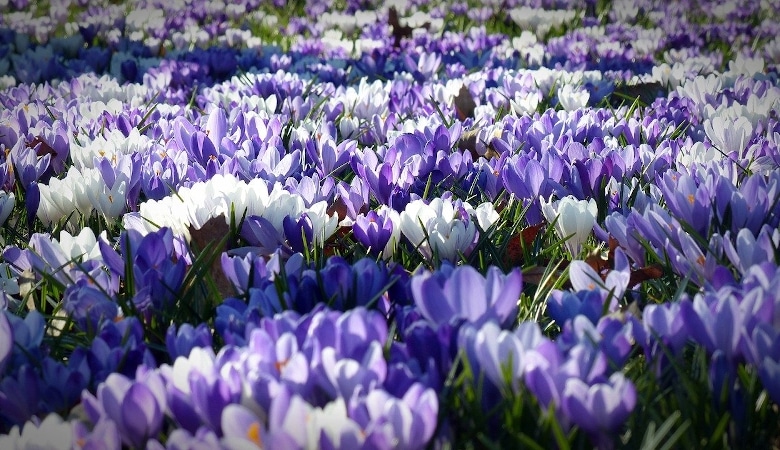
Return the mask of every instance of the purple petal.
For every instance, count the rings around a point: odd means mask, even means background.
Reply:
[[[14,340],[12,327],[11,326],[6,315],[5,311],[0,311],[0,374],[3,374],[6,363],[12,352]]]
[[[128,390],[122,402],[122,420],[127,434],[125,437],[130,439],[134,446],[141,447],[148,438],[156,436],[160,431],[162,423],[162,413],[157,402],[155,397],[150,390],[140,383],[134,383]]]

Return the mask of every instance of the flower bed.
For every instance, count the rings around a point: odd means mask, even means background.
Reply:
[[[0,15],[0,233],[0,448],[518,448],[770,448],[780,443],[780,163],[779,6],[771,2],[705,3],[522,1],[486,2],[259,2],[34,2],[10,0]]]

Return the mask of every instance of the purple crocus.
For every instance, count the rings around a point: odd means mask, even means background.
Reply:
[[[140,365],[134,381],[118,373],[113,373],[102,383],[98,386],[96,397],[84,390],[82,398],[88,416],[94,424],[104,417],[111,419],[116,425],[122,440],[125,445],[137,448],[143,447],[148,439],[156,437],[162,429],[163,421],[163,414],[166,408],[166,389],[162,378],[157,371]]]
[[[485,277],[471,266],[460,266],[451,270],[443,268],[437,273],[425,272],[411,278],[411,290],[416,304],[426,319],[435,324],[439,325],[458,320],[465,320],[476,325],[492,320],[503,326],[512,322],[515,318],[518,300],[522,286],[522,276],[520,271],[514,270],[505,276],[495,265],[489,268]]]
[[[414,383],[402,398],[397,398],[380,389],[373,389],[365,396],[353,399],[349,406],[349,415],[367,432],[366,441],[374,448],[387,448],[395,446],[407,449],[415,449],[424,448],[432,437],[437,425],[438,399],[434,390],[425,387],[419,383]]]
[[[747,323],[752,317],[753,313],[745,300],[741,301],[725,292],[714,294],[696,295],[692,301],[684,300],[680,302],[680,312],[686,327],[695,341],[703,346],[711,353],[720,350],[728,360],[734,361],[742,356],[741,347],[741,342],[749,336],[753,329],[746,327]]]
[[[618,431],[635,407],[637,399],[636,388],[622,373],[618,372],[609,377],[608,381],[601,383],[589,384],[578,378],[569,378],[566,382],[563,394],[563,407],[569,418],[582,429],[592,435],[608,434]]]
[[[176,324],[171,324],[166,334],[166,347],[172,361],[180,356],[187,357],[194,347],[212,347],[212,337],[211,332],[207,324],[202,323],[195,327],[188,323],[184,323],[177,329]]]
[[[9,360],[13,350],[14,340],[13,330],[4,310],[0,310],[0,375],[4,374],[4,370],[6,365]],[[3,292],[2,294],[3,298],[5,295]]]
[[[81,449],[93,449],[120,450],[122,447],[122,443],[116,423],[107,417],[101,417],[90,429],[84,422],[78,421],[74,421],[74,442],[79,443]]]
[[[355,222],[352,227],[353,233],[357,241],[365,247],[371,255],[376,256],[381,255],[386,259],[392,256],[396,244],[400,235],[400,217],[397,212],[387,207],[380,207],[378,211],[371,210],[365,215],[361,214],[357,216]]]
[[[780,403],[780,358],[767,356],[763,360],[759,368],[759,376],[764,387],[772,400],[776,403]]]

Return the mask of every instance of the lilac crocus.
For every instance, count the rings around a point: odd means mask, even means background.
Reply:
[[[187,357],[194,347],[212,347],[212,336],[209,328],[204,322],[195,327],[188,323],[185,323],[177,328],[176,324],[171,324],[166,334],[166,348],[172,361],[180,356]]]
[[[352,400],[349,405],[349,414],[367,433],[366,440],[373,448],[388,448],[394,446],[407,449],[415,449],[424,448],[432,437],[437,426],[438,399],[433,389],[427,389],[419,383],[414,383],[401,398],[397,398],[380,389],[373,389],[363,397]]]
[[[74,424],[74,428],[73,432],[74,440],[83,449],[93,449],[120,450],[122,447],[122,442],[115,422],[107,417],[102,417],[90,428],[83,422],[77,420]]]
[[[353,233],[357,241],[363,245],[373,255],[381,255],[386,259],[392,256],[394,250],[400,236],[400,215],[395,211],[387,207],[383,206],[376,211],[372,210],[365,214],[358,215],[352,227]]]
[[[572,261],[569,267],[569,279],[575,291],[590,290],[597,290],[601,293],[605,300],[610,299],[610,311],[614,311],[617,306],[617,302],[621,300],[628,286],[630,278],[630,268],[627,257],[624,251],[619,247],[615,250],[614,257],[614,269],[609,270],[606,276],[603,280],[600,274],[584,261],[578,260]]]
[[[118,373],[113,373],[102,383],[98,386],[96,397],[84,390],[82,398],[88,415],[93,423],[97,423],[102,417],[107,417],[115,423],[125,445],[138,448],[143,447],[148,439],[156,437],[162,429],[163,421],[163,415],[166,409],[166,389],[162,378],[155,370],[140,366],[136,375],[136,379],[132,380]]]
[[[369,345],[363,357],[359,360],[338,357],[336,350],[332,347],[324,348],[320,354],[321,364],[318,371],[320,376],[317,377],[318,383],[332,398],[350,398],[358,392],[364,392],[370,390],[372,386],[383,385],[387,371],[387,363],[384,357],[381,344],[374,340]]]
[[[0,374],[4,374],[5,367],[10,358],[13,350],[14,340],[13,329],[6,315],[5,310],[0,310]]]
[[[571,421],[590,434],[613,433],[618,431],[635,407],[637,399],[637,394],[634,385],[622,373],[618,372],[609,377],[609,381],[590,385],[579,378],[569,378],[566,382],[563,394],[564,409]]]
[[[263,280],[271,276],[270,270],[267,266],[265,259],[256,255],[254,252],[249,252],[244,257],[238,256],[233,256],[226,253],[222,253],[221,258],[221,266],[224,273],[228,280],[233,286],[238,295],[243,295],[248,292],[249,288],[259,286]]]
[[[759,368],[759,376],[764,387],[772,400],[776,403],[780,403],[780,358],[767,356],[763,360],[761,365]]]
[[[720,350],[728,360],[734,361],[743,356],[741,349],[743,346],[742,341],[748,338],[752,332],[754,327],[749,325],[754,320],[753,316],[763,309],[768,311],[770,303],[761,298],[754,296],[741,301],[728,293],[728,288],[716,293],[702,295],[698,294],[691,300],[680,301],[680,313],[691,336],[695,341],[703,346],[711,353]]]
[[[503,326],[515,319],[518,299],[522,288],[522,273],[515,269],[506,276],[497,267],[491,266],[484,277],[472,266],[460,266],[450,271],[433,273],[425,272],[412,278],[410,287],[416,304],[426,319],[435,324],[439,325],[459,320],[465,320],[476,325],[492,320]]]

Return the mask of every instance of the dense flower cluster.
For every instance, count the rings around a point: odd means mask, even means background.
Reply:
[[[683,3],[533,1],[439,2],[347,0],[338,11],[325,1],[111,2],[13,0],[4,2],[0,25],[0,448],[439,448],[471,441],[498,446],[599,447],[654,445],[771,445],[780,437],[780,77],[779,7],[771,2]]]

